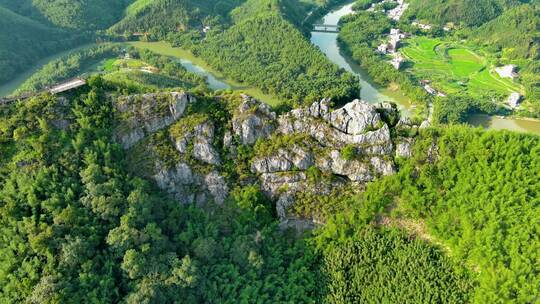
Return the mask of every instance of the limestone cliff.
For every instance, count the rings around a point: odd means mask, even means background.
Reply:
[[[215,111],[195,106],[200,102],[195,97],[185,93],[170,93],[123,97],[119,99],[116,107],[119,114],[119,123],[115,131],[115,138],[133,157],[135,165],[145,169],[143,175],[153,179],[157,186],[168,192],[180,202],[202,205],[211,200],[219,204],[225,201],[230,190],[235,186],[256,183],[260,185],[261,190],[276,202],[277,213],[284,227],[307,228],[325,220],[319,214],[298,214],[293,211],[300,195],[310,194],[324,196],[346,189],[358,192],[363,190],[365,184],[379,177],[396,173],[396,157],[411,158],[414,138],[419,128],[406,118],[400,118],[395,105],[385,103],[373,105],[360,100],[354,100],[334,110],[330,100],[324,99],[309,106],[278,115],[267,105],[245,95],[238,97],[234,107],[226,101],[217,98],[209,102],[219,103],[228,114],[227,123],[221,118],[218,123]],[[239,156],[239,148],[249,152],[246,160],[246,152]]]

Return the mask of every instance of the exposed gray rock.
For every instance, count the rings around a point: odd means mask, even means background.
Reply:
[[[184,163],[179,163],[175,168],[167,169],[164,168],[158,171],[154,178],[159,188],[166,191],[172,195],[183,204],[191,204],[195,202],[195,194],[192,185],[200,185],[200,177],[194,175],[190,167]]]
[[[374,156],[370,158],[370,163],[373,169],[375,174],[379,176],[387,176],[395,173],[395,168],[393,162],[393,161],[386,160],[383,158]]]
[[[426,120],[422,122],[420,126],[420,129],[425,129],[430,127],[431,125],[430,121],[428,120]]]
[[[186,132],[180,136],[174,139],[175,146],[178,151],[183,154],[190,152],[188,149],[190,143],[194,144],[191,153],[194,158],[209,164],[216,165],[220,165],[220,156],[213,146],[214,136],[214,125],[209,121],[205,121],[193,127],[193,129]]]
[[[223,203],[227,197],[229,192],[229,188],[226,181],[217,171],[213,171],[205,176],[205,185],[208,190],[217,204],[223,204]]]
[[[376,129],[382,122],[379,114],[374,106],[359,100],[355,100],[347,104],[343,107],[331,113],[328,122],[337,129],[346,134],[355,135],[362,134],[370,130]]]
[[[210,197],[218,204],[222,204],[228,195],[229,189],[225,179],[215,170],[204,176],[199,173],[195,172],[186,163],[179,163],[173,168],[168,169],[162,168],[153,177],[159,188],[166,191],[182,204],[193,204],[202,205],[207,202]]]
[[[396,157],[407,158],[411,158],[412,156],[412,147],[414,144],[414,139],[410,138],[401,138],[396,147]]]
[[[327,171],[340,176],[345,176],[349,179],[354,182],[367,182],[373,180],[374,176],[371,172],[371,168],[369,164],[361,161],[355,160],[346,160],[341,157],[340,152],[336,150],[332,150],[327,156],[319,157],[317,160],[317,166],[322,170]]]
[[[270,136],[275,130],[275,125],[276,115],[267,104],[262,103],[248,96],[243,95],[243,100],[232,120],[233,131],[239,138],[242,144],[249,145],[253,144],[260,138],[265,138]]]
[[[288,214],[287,212],[290,207],[294,205],[295,201],[295,200],[294,196],[290,193],[285,193],[281,195],[280,194],[279,198],[276,203],[276,209],[278,217],[281,221],[283,221],[287,220]]]
[[[119,114],[121,122],[114,132],[115,139],[122,145],[124,149],[128,149],[147,135],[154,133],[170,125],[182,116],[188,103],[195,101],[195,98],[186,93],[173,92],[171,93],[162,93],[126,96],[120,98],[116,101],[115,106]]]
[[[373,145],[385,146],[389,148],[383,149],[379,148],[375,150],[387,154],[393,151],[389,127],[382,121],[380,115],[374,106],[358,100],[352,102],[337,110],[327,113],[320,109],[328,109],[328,100],[312,104],[309,108],[297,109],[279,117],[278,133],[285,134],[301,133],[308,134],[324,146],[339,148],[349,144],[366,146]]]
[[[270,173],[290,171],[294,169],[302,170],[306,170],[314,164],[314,155],[295,145],[288,149],[279,149],[276,154],[268,157],[257,158],[252,161],[252,172],[257,173]]]

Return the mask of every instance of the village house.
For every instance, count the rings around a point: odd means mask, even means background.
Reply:
[[[511,65],[507,65],[500,67],[495,68],[495,70],[499,75],[502,78],[507,78],[514,79],[518,77],[518,75],[516,71],[517,67],[518,66],[514,65],[510,64]]]
[[[510,94],[506,101],[507,104],[513,109],[519,107],[522,98],[521,94],[517,93],[518,92],[514,92]]]
[[[404,57],[400,54],[399,53],[395,53],[393,56],[392,60],[390,62],[393,67],[397,70],[399,70],[404,62],[405,61]]]

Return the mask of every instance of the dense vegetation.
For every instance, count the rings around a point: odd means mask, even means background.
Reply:
[[[355,78],[329,62],[325,56],[302,37],[301,33],[281,17],[272,12],[266,15],[247,19],[235,25],[223,33],[217,33],[209,37],[194,48],[194,53],[202,57],[211,65],[231,78],[260,88],[265,92],[296,103],[311,102],[318,100],[320,96],[331,96],[337,99],[345,99],[358,95],[358,86]]]
[[[135,33],[146,35],[142,39],[167,39],[177,46],[190,50],[224,75],[238,82],[257,87],[265,93],[293,103],[311,102],[320,96],[330,96],[340,99],[358,95],[358,85],[353,76],[331,64],[325,56],[310,44],[302,34],[304,21],[312,8],[327,6],[336,1],[309,1],[305,3],[294,0],[250,0],[248,1],[214,1],[192,2],[151,1],[137,2],[128,9],[129,15],[110,29],[114,32],[128,35]]]
[[[142,93],[167,88],[172,88],[203,91],[207,91],[206,80],[202,77],[189,72],[178,62],[168,57],[158,55],[147,50],[139,51],[133,47],[126,48],[119,44],[103,44],[76,52],[50,62],[28,79],[24,84],[20,86],[16,93],[33,92],[39,91],[44,88],[70,78],[77,76],[99,72],[104,74],[104,78],[116,88],[122,88],[121,91],[125,93]],[[133,58],[124,60],[124,56]]]
[[[380,180],[370,185],[361,198],[346,214],[339,214],[326,225],[318,239],[319,244],[327,244],[335,240],[347,240],[361,237],[358,227],[375,218],[378,223],[403,228],[421,237],[442,245],[453,259],[464,261],[467,268],[473,271],[476,286],[470,300],[475,303],[529,303],[538,298],[540,281],[538,261],[540,252],[539,227],[540,206],[538,202],[540,153],[540,137],[507,132],[483,131],[460,126],[424,131],[416,145],[413,159],[401,163],[398,174]],[[381,216],[376,216],[381,210],[385,210]]]
[[[457,24],[461,24],[467,26],[478,26],[499,16],[504,10],[527,1],[511,0],[477,0],[473,1],[467,0],[409,0],[410,7],[406,14],[409,19],[419,19],[433,24],[442,25],[449,22]]]
[[[106,58],[115,57],[120,54],[121,48],[119,45],[109,44],[103,44],[81,50],[52,61],[48,63],[35,73],[18,88],[16,93],[29,92],[36,92],[46,87],[82,74],[84,70]]]
[[[70,47],[82,41],[82,37],[78,37],[61,30],[43,25],[35,21],[17,14],[0,6],[0,47],[0,79],[0,84],[15,77],[18,73],[23,71],[40,59],[54,52],[57,52]]]
[[[145,33],[162,38],[169,32],[174,32],[178,30],[184,30],[195,29],[199,31],[205,26],[216,25],[224,23],[227,16],[230,11],[245,0],[207,0],[203,1],[185,0],[174,1],[170,0],[137,0],[128,7],[126,15],[123,19],[112,27],[109,31],[121,34]]]
[[[299,239],[278,230],[271,204],[255,185],[237,187],[224,205],[199,208],[180,204],[154,188],[153,184],[128,173],[125,152],[111,141],[111,131],[116,119],[110,98],[105,98],[104,85],[99,78],[91,78],[87,87],[71,95],[72,103],[58,103],[54,96],[40,96],[3,110],[0,177],[2,202],[0,209],[3,238],[0,248],[0,296],[3,302],[29,301],[34,303],[95,301],[136,303],[169,302],[182,298],[187,302],[224,303],[258,300],[264,302],[316,302],[339,303],[342,299],[372,301],[384,300],[462,302],[469,298],[471,284],[467,272],[424,241],[411,239],[401,232],[368,227],[382,204],[387,201],[381,196],[385,190],[397,188],[373,186],[367,193],[371,207],[361,198],[349,202],[366,216],[357,218],[353,230],[332,222],[317,233],[316,238]],[[205,106],[189,108],[196,115],[219,116],[228,106],[214,100]],[[71,122],[67,128],[57,128],[59,118]],[[423,286],[421,294],[413,286]]]
[[[5,7],[27,17],[42,23],[48,24],[67,29],[76,30],[88,30],[105,29],[117,21],[121,16],[125,7],[132,0],[94,0],[90,1],[78,0],[20,0],[16,1],[8,0],[0,0],[0,5]]]

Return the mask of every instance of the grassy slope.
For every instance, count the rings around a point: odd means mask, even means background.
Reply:
[[[412,71],[419,76],[434,81],[435,85],[444,91],[450,93],[457,92],[464,89],[457,83],[461,81],[468,84],[466,86],[471,94],[480,94],[486,90],[494,91],[503,94],[515,91],[522,91],[521,87],[510,80],[501,78],[494,73],[484,58],[463,46],[458,46],[448,45],[443,40],[418,37],[409,40],[408,45],[401,50],[404,55],[413,62]]]

